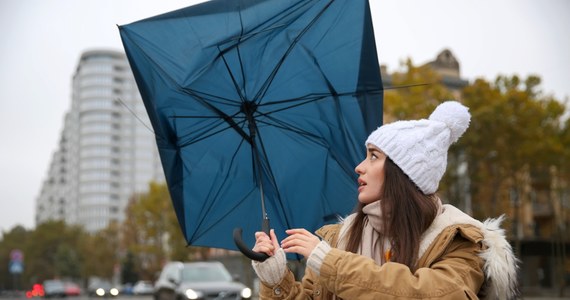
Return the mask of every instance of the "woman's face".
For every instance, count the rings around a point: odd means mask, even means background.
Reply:
[[[382,194],[385,177],[385,171],[384,167],[386,159],[386,155],[381,150],[374,146],[369,144],[367,147],[367,156],[355,169],[356,173],[359,174],[358,183],[358,200],[364,204],[368,204],[380,199]]]

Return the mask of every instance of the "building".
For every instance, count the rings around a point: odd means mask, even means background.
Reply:
[[[82,54],[72,81],[71,108],[66,115],[58,149],[54,152],[48,173],[37,198],[36,220],[37,224],[50,220],[63,220],[70,224],[81,224],[88,232],[94,232],[104,228],[112,221],[122,222],[125,217],[124,213],[129,199],[135,193],[146,192],[150,181],[164,182],[164,176],[150,123],[125,54],[121,52],[108,50],[92,50]]]
[[[456,99],[461,99],[461,90],[469,84],[468,80],[461,78],[460,69],[460,65],[457,59],[449,49],[444,49],[436,56],[435,60],[423,64],[422,66],[428,66],[440,76],[441,76],[441,83],[452,92]],[[384,87],[393,87],[392,74],[389,73],[386,65],[381,65],[381,71],[382,79]]]

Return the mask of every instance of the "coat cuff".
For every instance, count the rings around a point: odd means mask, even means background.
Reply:
[[[307,261],[307,266],[311,268],[317,275],[320,275],[320,269],[324,260],[325,257],[331,249],[331,247],[327,242],[323,241],[321,241],[313,250],[310,255]]]
[[[286,258],[284,250],[280,247],[275,254],[263,262],[252,261],[252,266],[261,281],[265,283],[270,286],[274,286],[278,284],[285,276],[286,266]]]

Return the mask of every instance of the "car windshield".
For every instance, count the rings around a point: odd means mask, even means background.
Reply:
[[[48,280],[44,282],[44,287],[47,288],[51,288],[53,289],[62,288],[60,289],[64,288],[63,282],[58,280]]]
[[[232,277],[223,267],[215,265],[186,265],[182,271],[182,282],[198,282],[221,281],[232,281]]]

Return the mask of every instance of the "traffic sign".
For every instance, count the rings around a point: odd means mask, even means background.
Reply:
[[[9,272],[12,274],[21,274],[23,271],[23,263],[21,262],[15,261],[11,261],[9,267]]]

